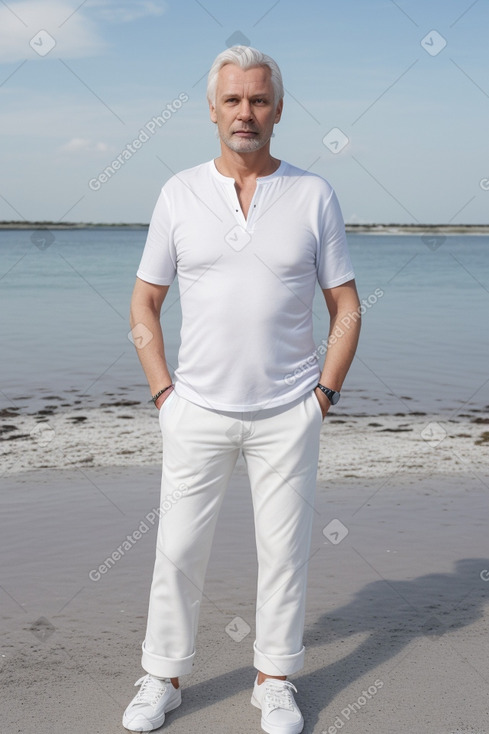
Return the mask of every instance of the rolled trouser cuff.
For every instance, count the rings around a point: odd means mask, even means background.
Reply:
[[[146,672],[160,678],[175,678],[190,673],[192,669],[195,651],[190,656],[179,659],[168,658],[146,651],[144,641],[142,647],[142,656],[141,665]]]
[[[287,655],[281,655],[267,654],[261,651],[257,647],[256,642],[254,642],[254,667],[258,670],[267,675],[277,676],[290,675],[302,669],[304,665],[305,651],[304,645],[298,653]]]

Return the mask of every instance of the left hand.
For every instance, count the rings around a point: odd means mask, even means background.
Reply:
[[[166,391],[161,394],[157,400],[156,399],[155,405],[158,410],[159,411],[165,401],[173,391],[175,386],[171,385]]]
[[[321,408],[323,421],[328,412],[331,404],[328,398],[319,388],[315,388],[314,392],[319,403]]]

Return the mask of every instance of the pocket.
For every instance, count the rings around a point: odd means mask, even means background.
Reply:
[[[159,416],[158,416],[161,423],[161,418],[167,411],[169,406],[174,400],[176,395],[175,390],[174,388],[171,393],[165,400],[161,406],[159,410]]]
[[[322,413],[322,409],[318,399],[314,390],[312,392],[312,398],[314,401],[317,407],[317,409],[319,413],[321,421],[321,422],[325,421]]]

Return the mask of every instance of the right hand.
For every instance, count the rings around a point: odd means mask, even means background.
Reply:
[[[319,388],[315,388],[314,392],[320,406],[322,415],[323,422],[328,412],[331,405],[328,398]]]

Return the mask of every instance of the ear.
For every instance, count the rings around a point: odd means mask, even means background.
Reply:
[[[279,102],[277,106],[275,116],[274,123],[276,124],[280,121],[283,109],[283,97]]]
[[[210,118],[213,123],[217,123],[217,116],[216,109],[213,104],[209,102],[209,106]]]

